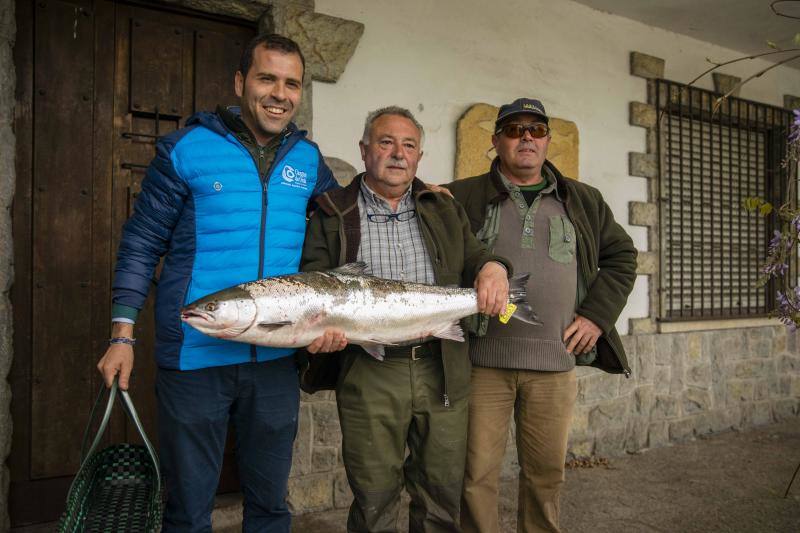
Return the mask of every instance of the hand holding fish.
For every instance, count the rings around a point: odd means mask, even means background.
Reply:
[[[505,267],[499,263],[490,261],[484,264],[475,280],[475,288],[477,292],[478,302],[478,310],[482,313],[491,316],[495,316],[501,313],[505,310],[508,299],[509,292],[508,273]]]
[[[345,332],[338,328],[328,328],[321,336],[316,338],[306,349],[310,354],[334,352],[342,350],[348,343]]]

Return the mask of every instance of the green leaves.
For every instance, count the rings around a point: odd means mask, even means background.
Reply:
[[[767,46],[773,49],[779,49],[778,45],[772,41],[768,41],[770,40],[766,41]]]
[[[793,41],[795,45],[796,45],[800,46],[800,33],[797,33],[794,37]]]
[[[751,213],[758,211],[761,216],[766,216],[773,212],[774,206],[760,197],[745,197],[742,202],[744,209]]]

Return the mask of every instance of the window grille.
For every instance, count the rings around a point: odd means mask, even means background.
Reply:
[[[796,171],[782,165],[786,152],[786,140],[793,114],[785,109],[730,97],[715,111],[716,93],[660,79],[655,85],[659,120],[657,137],[660,175],[659,193],[660,250],[660,320],[669,321],[766,316],[775,306],[776,283],[772,281],[763,286],[757,284],[770,239],[777,226],[774,217],[747,212],[742,205],[746,197],[760,197],[778,207],[787,200],[787,184]],[[792,262],[788,276],[796,276],[797,262]]]

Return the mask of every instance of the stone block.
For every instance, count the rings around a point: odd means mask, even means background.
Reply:
[[[670,394],[674,396],[679,395],[685,386],[685,363],[686,351],[680,348],[680,342],[674,342],[675,350],[672,354],[671,360],[671,369]],[[676,341],[685,340],[685,337],[680,336],[673,339]]]
[[[792,389],[793,376],[779,376],[778,381],[777,396],[784,397],[791,395]]]
[[[333,483],[334,489],[333,499],[334,499],[334,508],[342,508],[349,507],[352,502],[353,496],[345,472],[339,472],[334,477]]]
[[[770,399],[770,388],[769,384],[770,382],[768,378],[760,379],[755,382],[754,399],[757,401],[761,401]]]
[[[730,329],[728,330],[720,330],[708,332],[710,354],[717,364],[722,364],[726,361],[737,358],[747,358],[747,343],[746,330],[742,329]]]
[[[654,105],[638,102],[630,102],[630,125],[648,128],[655,128],[657,121],[657,112]]]
[[[341,159],[333,157],[324,157],[325,162],[331,170],[337,182],[343,187],[347,186],[352,180],[358,172],[351,164]]]
[[[787,328],[782,326],[774,328],[774,334],[773,347],[774,353],[779,354],[786,352],[787,348]]]
[[[317,446],[313,448],[312,457],[312,464],[313,472],[329,472],[338,466],[338,448],[329,446]]]
[[[689,388],[683,391],[682,398],[683,413],[686,415],[691,415],[703,411],[708,411],[711,407],[712,401],[710,389],[694,388]]]
[[[782,374],[800,374],[800,357],[792,355],[783,355],[778,358],[778,372]]]
[[[323,474],[314,474],[289,478],[287,496],[287,502],[292,513],[327,510],[333,506],[333,479],[328,473]]]
[[[733,376],[742,379],[759,377],[764,378],[775,373],[775,365],[773,360],[757,359],[746,359],[735,362]]]
[[[791,398],[789,399],[782,399],[774,401],[772,407],[773,417],[776,422],[782,422],[795,419],[797,417],[800,406],[800,400]]]
[[[763,401],[761,402],[756,402],[746,403],[741,406],[742,416],[742,427],[750,427],[762,425],[772,422],[772,406],[770,401]]]
[[[666,446],[669,442],[669,423],[666,421],[658,421],[650,423],[648,431],[648,447],[653,448]]]
[[[642,384],[652,383],[655,375],[656,366],[655,363],[655,354],[653,350],[647,352],[641,351],[637,351],[638,374],[637,381]],[[641,347],[638,343],[636,347]]]
[[[629,330],[632,335],[651,335],[657,332],[656,322],[650,318],[635,318],[629,320]]]
[[[641,275],[654,275],[658,272],[659,259],[658,254],[654,252],[639,251],[637,257],[637,261],[636,274]],[[632,221],[631,219],[631,224],[635,224]]]
[[[649,419],[653,408],[655,395],[652,384],[647,386],[642,386],[637,389],[634,394],[634,413],[639,417]]]
[[[631,396],[608,401],[605,401],[593,407],[589,413],[589,432],[594,433],[601,432],[611,427],[618,427],[627,425],[627,420],[631,412]]]
[[[605,400],[613,399],[618,396],[619,384],[619,376],[610,374],[598,370],[590,374],[584,376],[578,380],[578,391],[577,398],[579,404],[585,404]]]
[[[658,175],[658,165],[657,156],[654,154],[634,152],[629,152],[629,175],[637,177],[650,178],[656,178]]]
[[[680,414],[680,403],[678,399],[667,395],[662,395],[656,394],[653,409],[652,407],[651,416],[654,420],[674,418],[678,417]]]
[[[703,335],[700,333],[690,333],[686,335],[687,347],[687,362],[691,365],[695,365],[704,360],[703,341]]]
[[[628,222],[634,226],[658,226],[658,204],[646,202],[628,202]]]
[[[800,109],[800,96],[785,94],[783,95],[784,106],[785,108],[794,110],[795,109]]]
[[[295,476],[307,474],[313,472],[312,457],[312,427],[313,419],[310,405],[305,404],[301,404],[298,417],[298,430],[294,441],[292,465],[290,475]]]
[[[567,460],[591,457],[594,455],[594,439],[583,439],[573,442],[571,440],[568,446]]]
[[[686,417],[669,423],[669,437],[670,441],[677,442],[684,441],[694,437],[696,424],[697,422],[696,417]]]
[[[729,380],[727,386],[727,396],[730,402],[749,402],[754,400],[754,390],[755,388],[753,380]]]
[[[666,366],[656,366],[654,379],[655,391],[657,394],[666,395],[670,394],[671,376],[672,367]]]
[[[627,435],[627,439],[625,445],[625,451],[632,452],[638,451],[648,447],[648,443],[649,421],[641,418],[630,419]]]
[[[761,328],[751,328],[747,329],[747,343],[748,341],[747,353],[748,357],[753,357],[768,358],[773,356],[774,352],[773,342],[775,335],[774,327],[763,327]]]
[[[625,335],[620,337],[622,344],[624,350],[629,359],[635,356],[637,352],[637,346],[638,344],[637,337],[633,335]]]
[[[741,410],[738,405],[728,409],[715,409],[705,414],[713,432],[721,432],[733,428],[737,428],[741,427]]]
[[[790,378],[790,386],[789,395],[793,397],[800,397],[800,376],[792,375]]]
[[[690,367],[685,374],[685,381],[687,386],[706,388],[710,388],[712,384],[712,380],[711,365],[707,363]]]
[[[713,72],[712,75],[714,86],[714,92],[725,95],[736,88],[731,94],[731,96],[738,97],[740,92],[740,87],[736,86],[741,82],[741,78],[719,72]]]
[[[628,432],[627,427],[622,427],[618,428],[608,428],[596,436],[595,443],[595,455],[602,457],[614,456],[624,453]]]
[[[330,446],[337,447],[341,445],[341,433],[336,404],[331,402],[321,402],[312,404],[313,420],[313,442],[315,446]]]
[[[649,79],[660,78],[664,78],[665,63],[664,59],[649,55],[640,52],[632,51],[630,57],[630,71],[631,75]]]
[[[589,433],[589,412],[591,411],[591,407],[582,405],[576,405],[573,412],[573,416],[569,434],[570,436],[570,440],[582,437]]]

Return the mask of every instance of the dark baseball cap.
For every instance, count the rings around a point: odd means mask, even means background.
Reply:
[[[541,117],[545,123],[549,123],[549,118],[541,101],[535,99],[519,98],[510,103],[500,107],[495,123],[496,128],[502,121],[511,116],[518,114],[528,113],[537,115]]]

